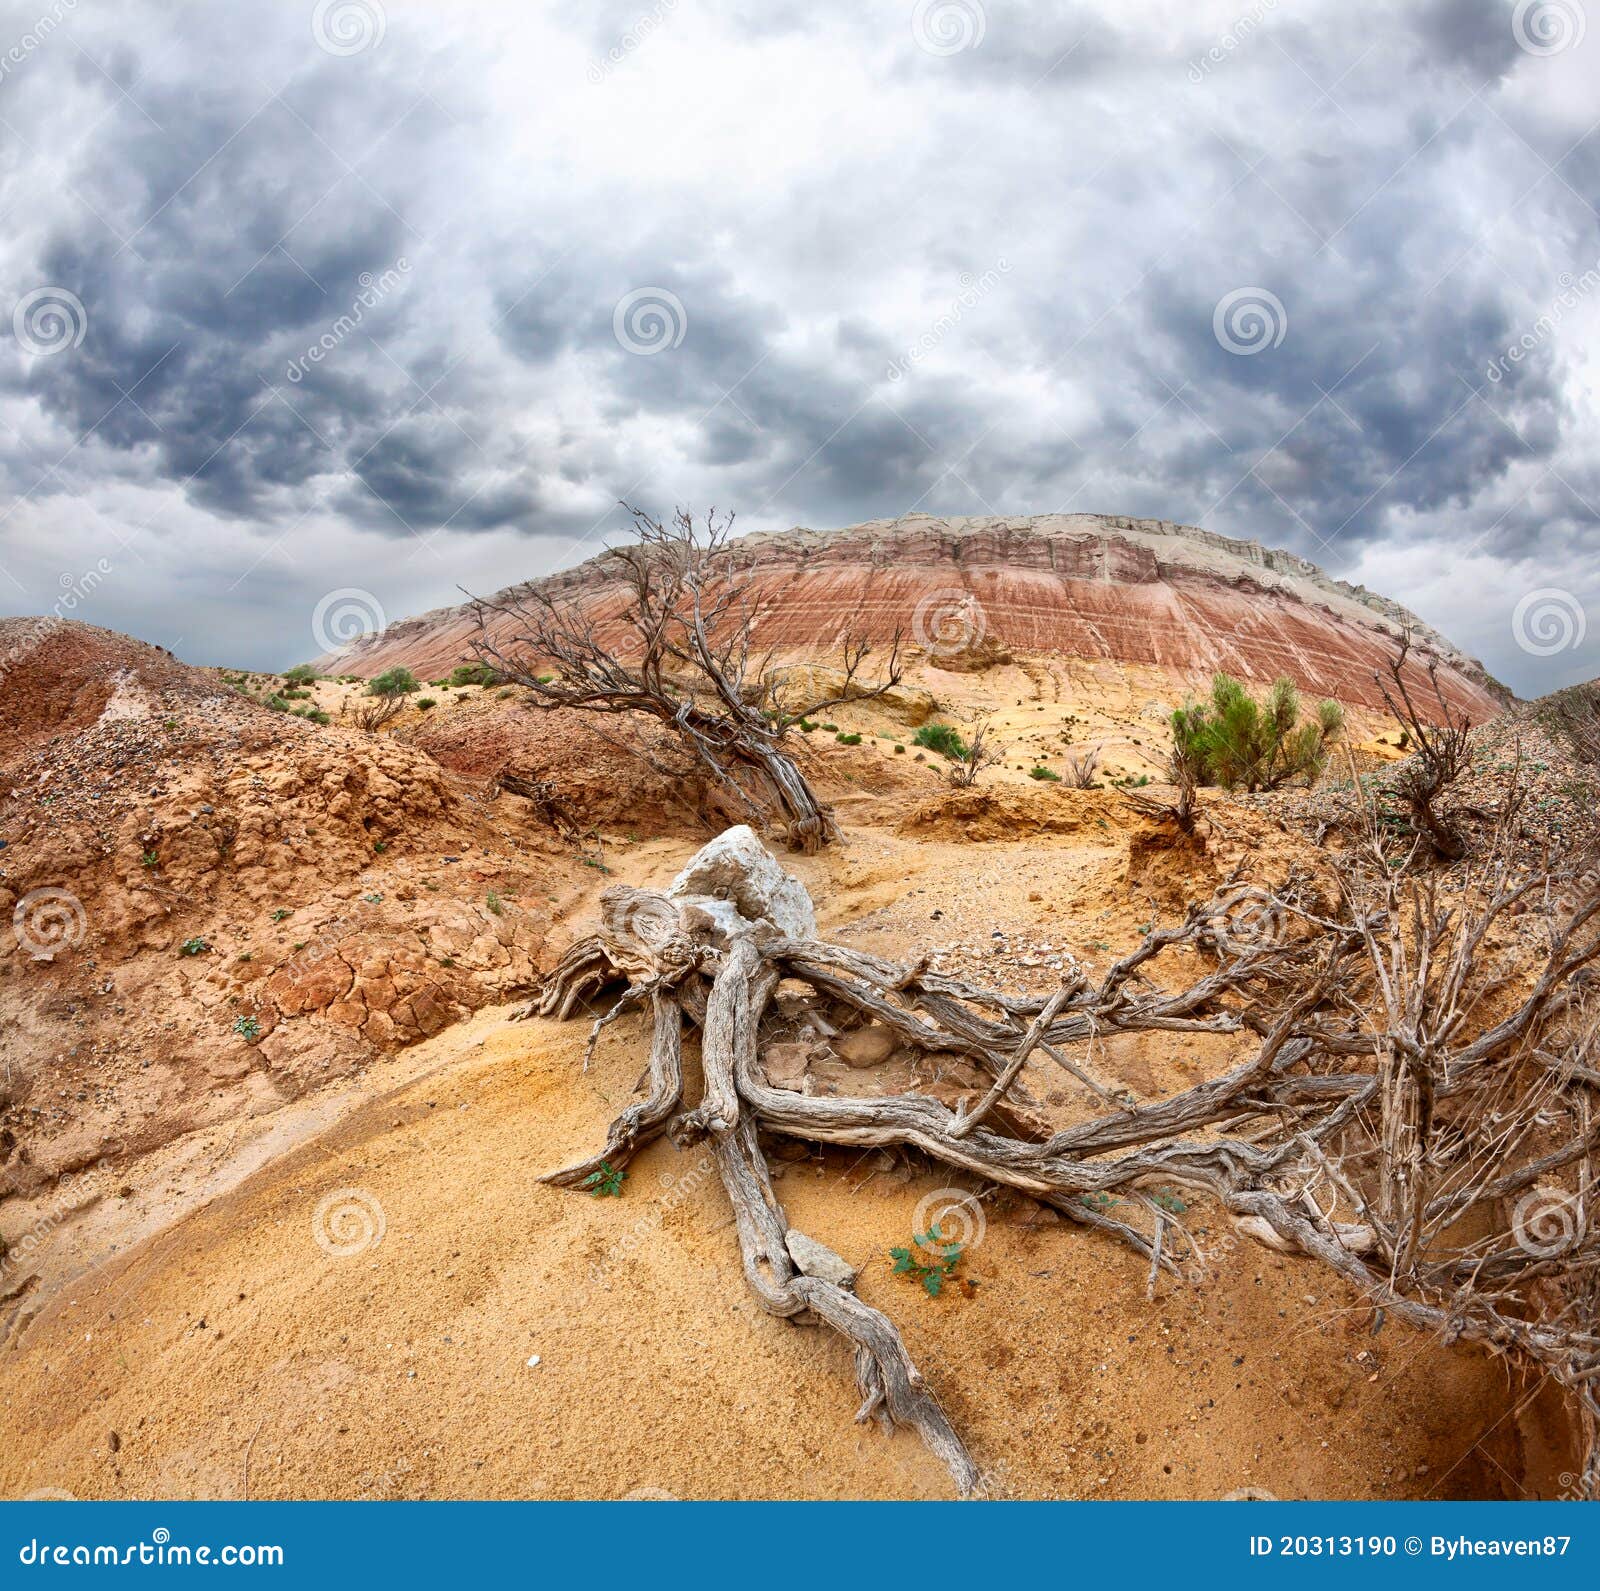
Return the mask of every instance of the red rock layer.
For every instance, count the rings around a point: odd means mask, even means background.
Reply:
[[[938,520],[918,516],[825,534],[804,531],[747,537],[740,545],[752,559],[761,644],[799,652],[828,650],[845,630],[885,641],[897,631],[935,649],[985,639],[1011,650],[1157,666],[1196,686],[1220,669],[1259,683],[1287,674],[1308,692],[1374,710],[1384,707],[1374,676],[1391,654],[1401,627],[1412,627],[1418,645],[1440,660],[1439,675],[1447,700],[1478,722],[1499,712],[1510,697],[1479,665],[1391,602],[1335,581],[1298,557],[1163,523],[1079,515],[1033,520]],[[322,661],[327,668],[369,676],[398,662],[433,676],[470,656],[471,611],[456,607],[393,624],[384,634]],[[588,609],[602,625],[623,599],[603,556],[538,583]],[[1412,682],[1427,689],[1420,666]]]

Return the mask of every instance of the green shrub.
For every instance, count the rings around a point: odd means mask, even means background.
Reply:
[[[416,706],[421,710],[425,711],[430,710],[437,705],[436,699],[428,696],[424,696],[417,699]]]
[[[282,697],[278,695],[273,695],[265,698],[264,705],[271,710],[279,712],[286,712],[290,709],[288,702]]]
[[[210,949],[210,943],[202,937],[194,937],[183,942],[180,947],[180,954],[186,957],[196,956]]]
[[[410,669],[403,666],[395,666],[381,673],[370,681],[367,694],[374,696],[392,698],[414,693],[421,689],[420,683]]]
[[[1041,765],[1036,765],[1029,770],[1029,777],[1035,780],[1055,782],[1060,782],[1062,776]]]
[[[1319,701],[1310,718],[1302,721],[1298,690],[1289,678],[1279,678],[1258,702],[1239,681],[1221,672],[1214,677],[1209,701],[1176,710],[1172,717],[1174,767],[1191,770],[1197,782],[1250,791],[1275,790],[1296,777],[1313,784],[1326,765],[1330,745],[1343,726],[1343,710],[1332,700]]]
[[[447,683],[454,687],[477,685],[486,687],[499,683],[500,677],[488,664],[481,662],[460,665],[454,668]]]
[[[852,733],[838,732],[835,739],[842,744],[852,746],[861,744],[863,736],[859,733]]]
[[[929,723],[920,727],[913,738],[913,744],[933,751],[955,761],[965,756],[967,748],[956,728],[949,724]]]
[[[287,684],[296,685],[303,685],[312,683],[321,678],[310,664],[300,664],[286,671],[282,677]]]

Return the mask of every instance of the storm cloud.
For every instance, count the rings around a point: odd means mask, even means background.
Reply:
[[[1594,394],[1600,274],[1600,49],[1576,0],[1077,5],[968,0],[763,6],[714,0],[542,7],[360,0],[184,5],[35,0],[0,12],[0,610],[72,612],[159,641],[196,660],[279,666],[319,651],[311,617],[330,589],[362,588],[391,619],[578,560],[620,527],[619,503],[732,507],[743,528],[832,527],[878,516],[1093,511],[1164,517],[1287,548],[1412,606],[1525,695],[1600,673],[1600,474]],[[1559,647],[1526,629],[1529,594],[1555,592],[1568,621]]]

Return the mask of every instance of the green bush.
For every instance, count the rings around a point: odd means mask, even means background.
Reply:
[[[395,666],[381,673],[370,681],[368,688],[369,695],[391,699],[416,692],[421,689],[420,683],[410,669],[403,666]]]
[[[967,748],[956,728],[949,724],[929,723],[920,727],[913,738],[913,744],[933,751],[949,759],[956,760],[965,756]]]
[[[836,739],[840,744],[854,746],[862,743],[862,735],[858,733],[837,732]]]
[[[500,683],[500,675],[486,663],[481,661],[473,663],[460,665],[454,668],[447,683],[454,687],[459,687],[472,685],[491,686]]]
[[[320,677],[310,664],[299,664],[284,672],[282,678],[288,685],[305,685],[317,681]]]
[[[437,705],[436,699],[428,696],[418,697],[416,705],[419,709],[425,711],[430,710]]]
[[[1029,777],[1035,780],[1056,782],[1060,782],[1061,776],[1053,771],[1041,765],[1036,765],[1029,770]]]
[[[1258,702],[1239,681],[1221,672],[1214,677],[1209,701],[1180,708],[1171,716],[1175,765],[1193,769],[1197,782],[1250,791],[1275,790],[1296,777],[1313,784],[1326,765],[1330,745],[1343,726],[1343,710],[1332,700],[1319,701],[1310,718],[1302,722],[1298,689],[1288,677],[1278,679]]]

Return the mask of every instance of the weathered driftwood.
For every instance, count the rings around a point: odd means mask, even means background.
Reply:
[[[1491,926],[1530,892],[1503,856],[1491,859],[1454,908],[1386,868],[1374,895],[1335,920],[1275,899],[1282,929],[1272,943],[1239,949],[1217,934],[1207,908],[1150,935],[1096,984],[1074,972],[1046,997],[1003,993],[816,939],[810,902],[746,828],[713,840],[665,894],[618,887],[604,892],[598,932],[570,947],[545,985],[536,1012],[559,1019],[619,982],[624,988],[593,1029],[648,1002],[653,1026],[647,1097],[615,1118],[602,1151],[545,1179],[570,1187],[626,1160],[663,1131],[681,1143],[708,1139],[735,1216],[746,1278],[764,1307],[780,1317],[823,1321],[852,1341],[865,1416],[916,1430],[968,1493],[979,1473],[888,1319],[838,1283],[798,1268],[789,1223],[768,1176],[757,1129],[823,1144],[913,1149],[984,1182],[1016,1189],[1129,1246],[1149,1264],[1148,1282],[1203,1272],[1206,1258],[1169,1206],[1139,1191],[1153,1182],[1213,1195],[1243,1236],[1326,1265],[1395,1317],[1451,1340],[1473,1340],[1548,1372],[1570,1392],[1583,1459],[1582,1495],[1600,1495],[1600,1240],[1593,1158],[1600,1150],[1588,970],[1600,956],[1600,899],[1581,904],[1552,932],[1548,957],[1523,998],[1478,1032],[1469,1021],[1486,985],[1477,960]],[[871,1019],[920,1052],[975,1059],[993,1081],[965,1110],[920,1093],[867,1097],[809,1095],[773,1086],[762,1065],[761,1028],[780,979],[797,980],[839,1020]],[[1062,1052],[1107,1033],[1174,1029],[1235,1033],[1253,1052],[1222,1074],[1163,1100],[1117,1098]],[[998,1112],[1036,1052],[1065,1066],[1105,1111],[1034,1142],[999,1129]],[[1569,1244],[1530,1243],[1506,1205],[1540,1188],[1572,1228]],[[1155,986],[1150,969],[1173,947],[1195,949],[1216,962],[1174,991]],[[683,1019],[700,1030],[701,1096],[684,1109]],[[1465,1211],[1502,1212],[1470,1241],[1455,1234]]]

